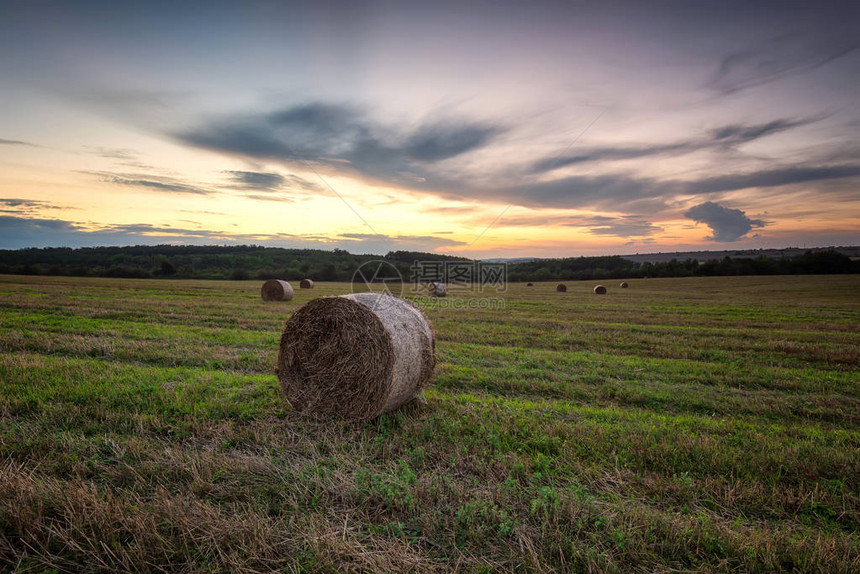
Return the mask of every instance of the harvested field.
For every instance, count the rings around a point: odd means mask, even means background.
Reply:
[[[261,305],[260,283],[0,276],[0,570],[37,571],[433,571],[745,571],[860,572],[860,299],[860,276],[825,276],[647,279],[605,297],[592,297],[593,282],[567,282],[568,296],[558,297],[554,283],[509,284],[503,309],[457,308],[466,292],[449,293],[448,299],[417,298],[435,331],[438,364],[424,404],[415,401],[366,423],[311,417],[289,408],[274,371],[285,319],[312,298],[347,293],[349,285],[319,282],[286,305]]]

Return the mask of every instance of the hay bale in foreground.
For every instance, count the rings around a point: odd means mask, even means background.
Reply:
[[[277,371],[282,391],[295,410],[361,420],[368,420],[399,407],[409,401],[430,384],[435,366],[435,337],[428,321],[421,311],[409,302],[385,293],[360,293],[348,295],[314,299],[300,308],[286,323],[280,343]]]
[[[446,297],[447,293],[447,287],[444,283],[434,282],[429,282],[428,287],[429,295],[433,297]]]
[[[300,281],[300,288],[305,289],[312,289],[314,286],[314,281],[311,279],[307,278]]]
[[[288,301],[292,299],[294,295],[294,291],[292,286],[288,282],[276,279],[266,280],[261,289],[261,296],[264,301]]]
[[[594,288],[594,293],[600,295],[606,294],[607,292],[607,288],[601,285],[596,285]]]
[[[620,285],[621,288],[628,288],[628,283],[626,282],[621,282]]]
[[[565,284],[558,284],[556,288],[556,291],[559,292],[566,292],[567,290],[567,288]]]

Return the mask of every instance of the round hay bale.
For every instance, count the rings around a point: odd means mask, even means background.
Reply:
[[[529,282],[526,286],[530,287],[533,286],[533,283]]]
[[[559,292],[566,292],[567,290],[567,288],[565,284],[558,284],[556,288],[556,291]]]
[[[607,293],[607,288],[601,285],[596,285],[593,290],[595,294],[602,295]]]
[[[265,282],[261,289],[261,296],[264,301],[288,301],[292,299],[294,295],[294,291],[292,286],[288,282],[275,279],[270,279]]]
[[[628,283],[623,281],[623,282],[620,283],[620,287],[623,288],[628,288]]]
[[[436,282],[429,282],[428,287],[429,295],[433,297],[446,297],[447,293],[447,288],[444,283]]]
[[[307,278],[300,281],[300,288],[305,289],[312,289],[314,286],[314,281],[311,279]]]
[[[284,394],[293,408],[299,411],[329,415],[358,420],[368,420],[399,407],[412,399],[430,384],[435,366],[435,338],[429,322],[420,310],[409,302],[386,293],[359,293],[348,295],[314,299],[298,309],[286,323],[281,339],[276,371]]]

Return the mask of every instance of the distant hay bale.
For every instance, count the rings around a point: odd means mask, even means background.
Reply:
[[[532,284],[534,283],[528,282],[526,286],[530,287],[534,285]]]
[[[276,279],[266,280],[261,289],[261,296],[264,301],[288,301],[292,299],[294,295],[294,291],[292,286],[288,282]]]
[[[300,281],[300,288],[305,289],[312,289],[314,286],[314,281],[311,279],[307,278]]]
[[[596,285],[593,290],[595,294],[602,295],[607,293],[607,288],[601,285]]]
[[[407,301],[386,293],[360,293],[348,295],[314,299],[298,309],[286,323],[281,339],[277,365],[278,376],[283,393],[294,409],[305,412],[329,415],[358,420],[368,420],[399,407],[412,399],[430,384],[435,366],[435,338],[429,322],[419,309]]]
[[[628,286],[629,286],[627,282],[621,282],[620,285],[621,288],[628,288]]]
[[[436,282],[429,282],[428,287],[429,295],[433,297],[446,297],[447,293],[447,288],[444,283]]]
[[[565,284],[558,284],[556,288],[556,291],[559,292],[566,292],[567,290],[567,288]]]

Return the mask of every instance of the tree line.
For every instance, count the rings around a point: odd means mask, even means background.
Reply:
[[[350,281],[359,267],[382,259],[377,255],[357,255],[344,250],[291,249],[257,246],[162,246],[149,246],[73,248],[40,248],[0,251],[0,274],[106,277],[248,280],[282,279],[299,280],[306,277],[321,281]],[[659,277],[860,273],[860,263],[835,249],[808,252],[794,257],[723,258],[702,262],[693,259],[638,263],[619,256],[582,257],[511,262],[507,266],[507,281],[589,280],[640,277]],[[381,258],[397,269],[406,282],[412,275],[414,261],[470,261],[465,258],[411,251],[391,251]]]

